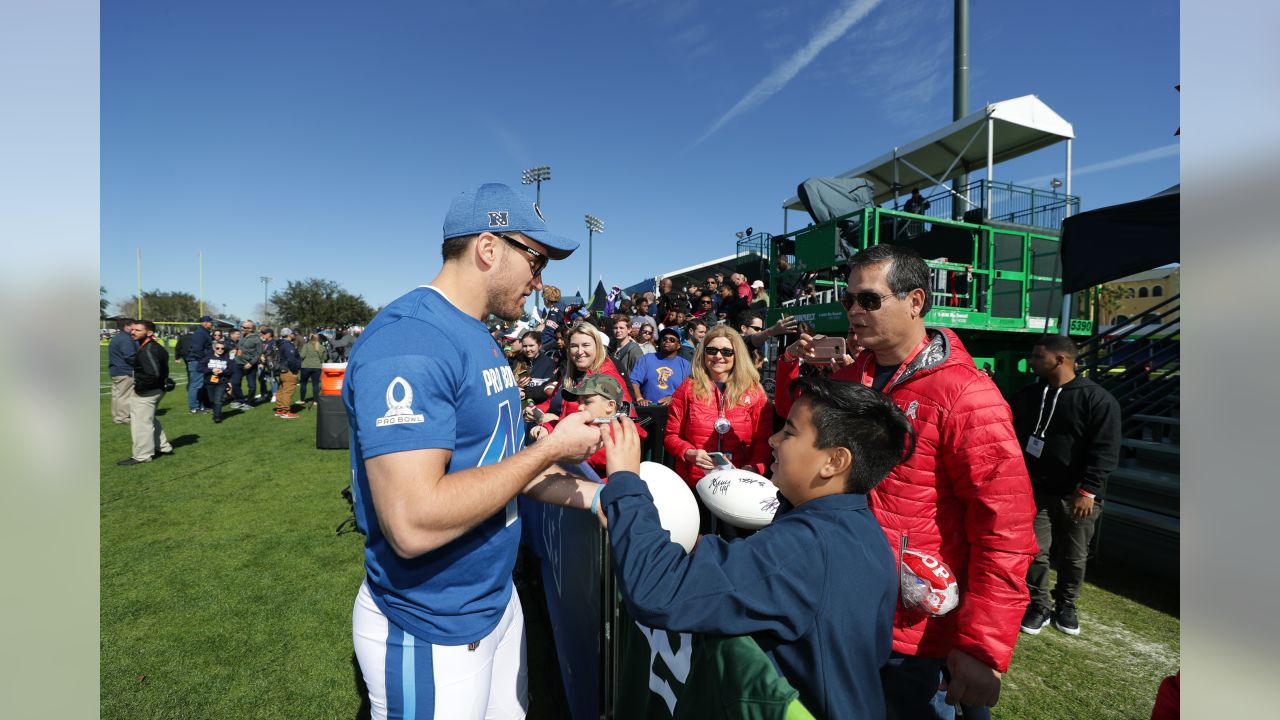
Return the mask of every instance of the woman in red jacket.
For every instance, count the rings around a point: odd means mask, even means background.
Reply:
[[[630,405],[633,401],[626,383],[607,354],[602,333],[586,322],[578,322],[567,331],[568,342],[565,351],[565,359],[559,383],[559,389],[553,397],[535,406],[544,413],[540,418],[530,411],[526,411],[526,421],[537,421],[549,431],[560,418],[577,411],[580,403],[574,398],[564,395],[562,391],[575,387],[585,376],[603,373],[614,377],[623,386],[623,400]]]
[[[709,452],[721,452],[735,465],[763,475],[771,463],[772,451],[767,441],[772,433],[773,410],[741,335],[728,326],[718,326],[708,332],[695,352],[691,375],[675,392],[670,403],[665,438],[665,449],[676,461],[675,471],[692,487],[713,465]]]

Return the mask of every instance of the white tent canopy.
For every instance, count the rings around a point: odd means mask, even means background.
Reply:
[[[870,162],[840,174],[841,178],[864,177],[871,179],[876,185],[875,203],[881,204],[914,189],[940,185],[962,175],[985,167],[987,180],[992,180],[992,166],[1063,141],[1067,141],[1066,162],[1066,194],[1070,194],[1071,142],[1075,136],[1071,125],[1033,94],[993,103],[922,138],[894,149]],[[805,210],[798,197],[793,196],[784,202],[784,210]],[[895,182],[901,187],[894,192]]]

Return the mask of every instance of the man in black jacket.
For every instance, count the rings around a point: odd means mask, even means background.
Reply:
[[[1118,464],[1121,435],[1121,410],[1115,398],[1092,380],[1075,376],[1076,344],[1066,336],[1046,335],[1037,340],[1028,364],[1039,380],[1020,391],[1011,402],[1015,430],[1022,445],[1038,511],[1034,523],[1039,551],[1027,574],[1030,602],[1021,624],[1021,631],[1034,635],[1052,621],[1055,628],[1072,636],[1080,633],[1076,604],[1085,572],[1089,545],[1101,510],[1103,483]],[[1054,609],[1050,612],[1048,583],[1051,549],[1058,551],[1057,582],[1053,591]]]
[[[280,382],[276,391],[275,416],[286,419],[295,419],[299,416],[292,412],[292,397],[296,388],[301,367],[301,359],[299,353],[294,344],[294,334],[290,328],[282,328],[281,337],[277,345],[279,356],[279,374]]]
[[[212,344],[211,330],[213,325],[213,320],[211,316],[205,315],[199,319],[200,324],[193,333],[190,342],[186,349],[186,355],[180,359],[186,360],[188,372],[188,402],[189,412],[193,414],[203,412],[207,410],[202,401],[203,376],[199,373],[198,362],[211,352]]]
[[[166,456],[175,452],[156,417],[156,407],[165,393],[165,384],[169,377],[168,353],[154,336],[155,324],[149,320],[138,320],[132,327],[131,331],[139,346],[133,360],[134,372],[134,393],[130,400],[130,409],[132,440],[132,456],[117,463],[123,467],[149,462],[158,454]]]

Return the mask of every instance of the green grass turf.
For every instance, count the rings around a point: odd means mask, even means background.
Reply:
[[[101,698],[103,718],[352,718],[359,706],[351,658],[350,618],[352,601],[362,579],[360,535],[334,533],[350,512],[340,493],[349,476],[347,452],[315,449],[315,412],[308,408],[296,421],[274,418],[269,404],[245,412],[229,411],[223,424],[213,425],[210,414],[188,415],[183,385],[162,399],[160,420],[177,453],[140,466],[118,467],[115,462],[130,455],[129,427],[110,423],[108,393],[101,401]]]
[[[129,427],[110,423],[109,387],[104,364],[101,404],[101,699],[103,718],[354,718],[359,707],[350,640],[350,607],[362,577],[360,535],[334,533],[349,511],[339,492],[348,482],[347,452],[315,449],[313,410],[302,411],[298,420],[277,420],[267,404],[246,412],[229,411],[225,423],[214,425],[209,414],[188,415],[183,385],[163,399],[161,420],[177,454],[144,465],[118,468],[114,462],[130,455]],[[1073,639],[1047,626],[1038,636],[1021,635],[995,718],[1147,718],[1160,679],[1179,668],[1177,590],[1113,572],[1096,572],[1079,601],[1083,634]],[[546,632],[530,617],[531,718],[557,718],[539,685],[545,669]],[[175,363],[175,379],[185,377]]]

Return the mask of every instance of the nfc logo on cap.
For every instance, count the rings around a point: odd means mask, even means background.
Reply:
[[[488,211],[489,227],[508,227],[508,211]]]

